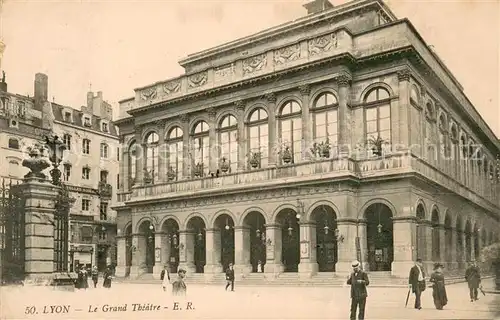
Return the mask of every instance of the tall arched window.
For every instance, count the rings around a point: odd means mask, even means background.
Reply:
[[[134,141],[129,145],[128,154],[128,163],[129,163],[128,167],[129,187],[129,188],[133,186],[137,181],[136,180],[136,169],[137,149],[137,145]]]
[[[280,113],[280,125],[281,139],[283,144],[282,148],[288,147],[292,154],[292,163],[296,163],[300,162],[302,155],[302,127],[301,108],[299,104],[295,101],[289,101],[284,104],[281,108]]]
[[[209,151],[210,151],[209,138],[209,126],[205,121],[201,121],[196,124],[193,132],[194,160],[194,166],[202,166],[202,174],[204,175],[208,173],[208,169],[210,156]]]
[[[368,104],[365,108],[366,130],[366,141],[380,137],[386,144],[390,144],[391,140],[391,125],[390,102],[389,100],[390,96],[388,91],[383,88],[375,88],[369,91],[365,99],[365,103]]]
[[[182,129],[178,127],[175,127],[170,130],[167,137],[167,141],[169,154],[168,162],[167,173],[168,174],[172,172],[175,173],[175,180],[182,178],[183,170],[183,133]]]
[[[314,102],[313,107],[311,110],[313,121],[313,130],[314,142],[320,144],[328,139],[329,145],[332,146],[337,146],[338,142],[338,99],[331,93],[321,93]],[[335,154],[336,150],[329,155]]]
[[[235,117],[231,115],[226,115],[222,120],[220,124],[219,140],[221,145],[221,159],[225,159],[225,160],[229,165],[229,172],[235,172],[237,169],[238,160],[237,129],[237,121]]]
[[[266,111],[261,108],[256,108],[250,115],[248,125],[249,134],[250,140],[250,150],[253,155],[257,152],[260,152],[260,163],[258,167],[267,167],[268,163],[268,115]]]
[[[447,143],[446,138],[447,126],[445,117],[442,113],[439,118],[439,140],[440,154],[442,158],[447,157]]]
[[[151,131],[146,137],[146,172],[144,176],[146,182],[149,182],[146,180],[150,180],[149,183],[153,183],[158,180],[158,163],[159,141],[159,137],[157,133]]]

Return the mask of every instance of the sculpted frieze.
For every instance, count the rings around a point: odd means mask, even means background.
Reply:
[[[189,88],[193,88],[200,87],[206,84],[207,82],[208,75],[206,71],[189,76],[188,78],[188,82]]]
[[[174,80],[176,81],[171,81],[166,83],[163,85],[163,89],[166,95],[170,95],[179,92],[181,87],[181,82],[178,80]]]
[[[219,81],[232,76],[234,73],[234,65],[232,64],[224,66],[215,69],[214,73],[215,77],[215,81]]]
[[[335,33],[331,33],[331,34],[324,35],[310,40],[308,42],[308,47],[309,55],[314,56],[331,50],[337,48],[337,38]]]
[[[253,73],[262,70],[267,64],[267,55],[265,54],[260,54],[262,55],[257,55],[243,60],[242,64],[243,68],[243,71],[244,75]]]
[[[157,94],[156,86],[151,88],[148,88],[141,91],[140,95],[142,100],[152,100],[156,98]]]
[[[288,62],[294,61],[300,58],[301,57],[300,52],[300,44],[296,44],[289,46],[281,48],[280,48],[274,51],[274,62],[277,64],[284,64]]]

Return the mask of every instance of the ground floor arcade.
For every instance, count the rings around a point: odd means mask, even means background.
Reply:
[[[308,277],[319,272],[349,272],[352,259],[360,259],[365,269],[371,271],[390,271],[393,275],[407,276],[409,269],[417,257],[423,258],[429,269],[433,262],[439,261],[445,264],[448,270],[463,269],[467,261],[478,259],[480,248],[498,239],[498,223],[479,213],[458,213],[413,195],[413,205],[400,204],[402,197],[395,194],[382,198],[376,196],[354,198],[343,195],[333,197],[333,201],[327,200],[319,194],[303,200],[273,201],[267,206],[246,205],[241,202],[232,206],[227,205],[216,207],[205,205],[206,213],[199,208],[190,212],[183,210],[175,214],[137,213],[131,215],[118,238],[118,258],[117,275],[135,277],[147,272],[157,276],[164,265],[169,265],[171,271],[175,271],[180,265],[191,273],[204,273],[208,275],[222,272],[232,262],[239,275],[254,272],[276,275],[285,272],[299,272],[301,276]],[[150,205],[146,210],[154,210]]]

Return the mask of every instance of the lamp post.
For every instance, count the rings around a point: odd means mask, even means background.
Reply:
[[[59,166],[63,158],[63,153],[66,147],[63,141],[55,134],[51,133],[51,134],[45,137],[45,144],[49,152],[49,159],[52,164],[53,168],[50,172],[52,179],[52,184],[57,185],[61,185],[61,171],[59,170]]]

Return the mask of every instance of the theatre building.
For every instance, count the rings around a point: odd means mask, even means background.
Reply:
[[[186,74],[135,89],[135,96],[120,102],[120,118],[117,122],[123,151],[120,169],[121,182],[117,207],[117,276],[142,277],[148,273],[157,278],[165,263],[174,271],[180,266],[186,268],[191,278],[217,279],[229,263],[234,263],[238,277],[251,275],[271,279],[289,277],[301,279],[348,272],[352,259],[360,259],[367,271],[406,277],[415,258],[421,257],[429,268],[436,261],[444,263],[448,272],[461,272],[469,260],[478,259],[482,247],[498,239],[500,226],[497,160],[500,144],[492,131],[464,94],[462,87],[407,19],[398,19],[381,0],[353,1],[335,7],[326,1],[317,0],[308,4],[303,17],[247,37],[190,55],[179,62]]]

